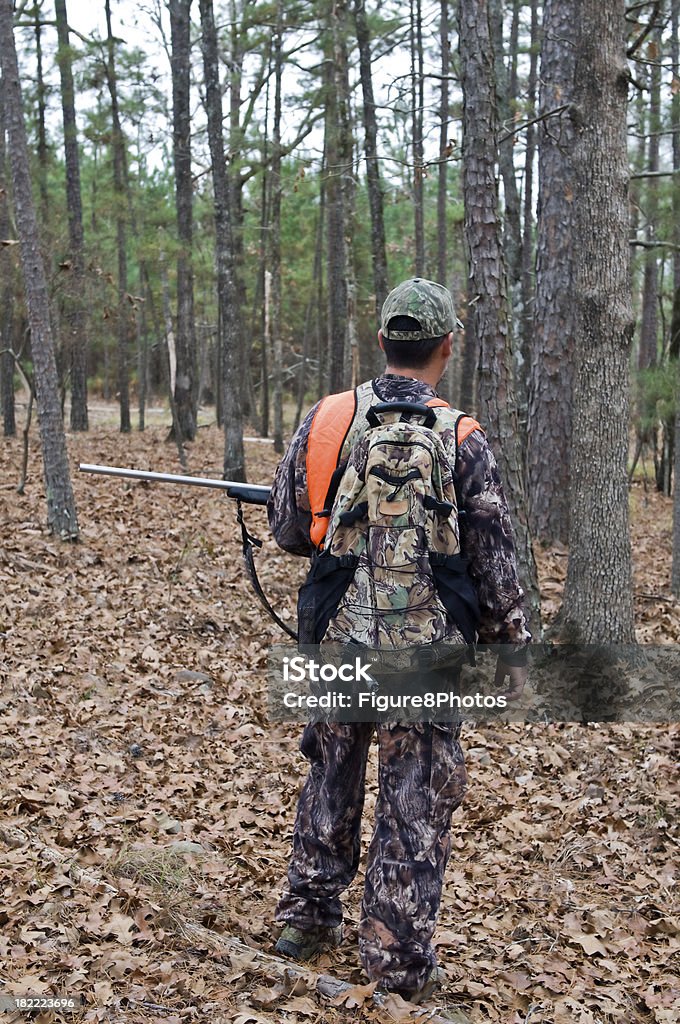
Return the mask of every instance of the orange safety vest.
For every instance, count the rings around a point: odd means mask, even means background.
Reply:
[[[329,517],[325,505],[332,475],[338,465],[343,447],[355,416],[357,404],[356,390],[328,396],[321,401],[312,420],[308,441],[306,460],[307,488],[312,516],[310,538],[316,547],[321,547],[329,525]],[[479,423],[470,417],[464,416],[458,422],[457,440],[459,444],[476,429],[481,429]],[[450,407],[446,401],[434,397],[425,403],[429,407]]]

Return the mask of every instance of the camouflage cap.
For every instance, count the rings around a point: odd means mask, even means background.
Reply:
[[[382,307],[382,336],[388,340],[403,341],[416,341],[441,337],[447,334],[457,326],[461,326],[455,315],[452,297],[448,289],[438,283],[420,278],[412,278],[401,283],[389,293]],[[397,316],[405,316],[415,319],[420,325],[420,330],[394,330],[389,328],[390,321]]]

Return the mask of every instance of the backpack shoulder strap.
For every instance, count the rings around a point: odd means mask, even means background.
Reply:
[[[456,421],[455,429],[456,449],[466,440],[468,436],[476,430],[483,430],[478,421],[462,412]]]
[[[456,450],[473,431],[483,429],[477,420],[457,410],[451,410],[456,417],[454,430],[455,436]],[[442,399],[438,398],[434,398],[424,403],[428,406],[434,408],[444,408],[451,409],[449,403]]]
[[[328,519],[319,515],[324,511],[326,499],[332,475],[337,466],[340,453],[356,412],[357,399],[356,390],[328,396],[321,401],[313,418],[308,439],[306,462],[307,484],[312,520],[310,531],[310,538],[317,547],[323,540],[327,529]]]

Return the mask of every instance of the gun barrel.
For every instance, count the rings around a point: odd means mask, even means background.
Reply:
[[[211,478],[189,476],[131,469],[123,467],[106,466],[80,463],[79,468],[81,472],[155,482],[213,488],[226,490],[227,496],[240,499],[250,504],[266,505],[270,490],[268,486],[251,484],[234,481],[228,481]]]

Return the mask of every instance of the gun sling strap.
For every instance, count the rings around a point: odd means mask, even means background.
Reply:
[[[257,575],[254,558],[254,548],[262,548],[262,541],[250,534],[244,520],[242,504],[241,500],[237,497],[237,520],[241,528],[243,558],[254,590],[264,608],[280,628],[294,640],[298,641],[298,634],[293,630],[281,619],[268,600],[263,590]]]

